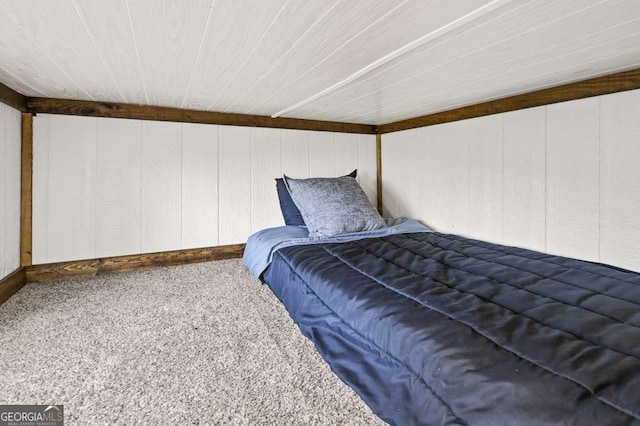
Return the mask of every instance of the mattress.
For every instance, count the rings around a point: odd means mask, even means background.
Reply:
[[[404,234],[339,243],[328,243],[280,248],[263,277],[301,329],[340,378],[353,388],[380,418],[392,424],[536,424],[617,425],[640,424],[640,274],[600,264],[586,262],[439,233]]]

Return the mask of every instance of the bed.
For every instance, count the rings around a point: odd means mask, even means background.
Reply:
[[[354,389],[379,417],[393,425],[441,424],[519,425],[532,424],[619,425],[640,424],[640,274],[610,266],[567,258],[435,232],[414,219],[382,219],[357,182],[357,171],[335,178],[275,179],[285,226],[267,229],[250,236],[242,262],[254,275],[266,282],[336,374]]]
[[[379,417],[391,424],[536,424],[617,425],[640,424],[640,274],[605,265],[566,258],[434,232],[414,221],[391,222],[386,229],[318,240],[307,238],[306,228],[287,226],[262,231],[249,238],[244,263],[251,271],[269,285],[299,327],[342,380],[355,390]]]

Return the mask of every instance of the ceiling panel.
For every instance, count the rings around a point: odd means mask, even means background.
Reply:
[[[461,0],[454,2],[443,0],[49,0],[0,0],[0,81],[25,95],[170,106],[205,110],[237,112],[375,124],[381,124],[640,66],[640,0]]]
[[[3,74],[11,77],[1,82],[17,90],[21,93],[31,96],[56,96],[77,99],[88,99],[87,95],[81,95],[77,86],[62,69],[60,65],[24,30],[18,24],[9,13],[2,2],[0,6],[0,67],[3,71]]]
[[[239,50],[235,44],[230,41],[225,28],[216,27],[215,37],[236,55],[237,61],[232,67],[226,60],[219,60],[226,55],[206,55],[211,64],[202,64],[196,72],[209,80],[193,84],[199,91],[193,90],[189,97],[193,102],[191,106],[204,105],[207,110],[221,111],[232,104],[254,84],[270,73],[292,51],[308,36],[325,15],[338,5],[340,1],[312,0],[289,0],[268,25],[262,25],[264,31],[253,45],[249,44],[247,49]],[[229,19],[222,13],[223,19],[228,19],[227,26],[238,26],[236,20]],[[223,76],[218,75],[215,71],[216,64],[226,71]],[[242,16],[246,8],[238,10],[238,20],[247,19]],[[271,11],[277,11],[276,7],[270,6]]]
[[[447,0],[411,0],[398,3],[393,9],[382,9],[377,13],[368,13],[374,11],[363,2],[350,2],[350,11],[345,11],[341,8],[335,11],[338,15],[336,23],[343,32],[337,37],[323,37],[326,41],[322,49],[315,51],[316,40],[323,39],[317,33],[322,34],[326,26],[319,26],[306,43],[301,43],[296,51],[292,52],[275,70],[252,89],[245,93],[244,99],[250,99],[255,106],[248,108],[238,108],[234,111],[262,114],[269,114],[282,109],[282,105],[290,106],[348,77],[362,68],[424,35],[429,33],[477,9],[489,1],[482,2],[477,0],[458,0],[454,2]],[[299,52],[318,52],[303,63],[298,62]],[[356,14],[359,25],[348,24]],[[292,63],[296,63],[296,69],[291,68]],[[289,70],[295,71],[295,75],[290,74]]]
[[[541,89],[635,68],[640,67],[640,34],[635,34],[616,41],[538,62],[498,72],[483,79],[444,86],[427,93],[421,90],[410,100],[397,100],[394,104],[383,102],[378,112],[361,114],[367,120],[373,120],[380,123],[386,123],[399,120],[406,116],[412,117],[455,108],[466,105],[477,103]],[[430,105],[429,109],[424,107]],[[358,114],[354,112],[351,116]]]
[[[353,109],[355,103],[366,97],[366,105],[371,106],[370,94],[375,99],[381,98],[380,92],[388,89],[393,90],[404,82],[437,70],[448,70],[449,66],[463,63],[466,56],[478,55],[483,58],[488,53],[512,59],[513,55],[504,44],[516,39],[539,26],[546,25],[558,17],[573,12],[576,8],[569,2],[560,2],[552,0],[540,1],[514,2],[509,6],[473,22],[446,36],[438,38],[370,72],[351,84],[336,91],[297,111],[298,116],[319,116],[338,105]],[[483,59],[480,68],[468,68],[463,74],[466,79],[479,69],[484,69],[496,66],[495,62]],[[536,48],[547,48],[541,42]],[[522,29],[525,22],[529,24],[527,29]],[[522,49],[515,47],[516,52]],[[442,83],[440,80],[431,83]],[[602,0],[592,0],[596,3]]]
[[[11,30],[20,37],[20,44],[25,46],[24,52],[36,51],[47,58],[51,64],[47,68],[53,68],[56,75],[62,74],[62,81],[69,84],[64,88],[71,94],[93,100],[102,99],[112,99],[112,95],[118,93],[117,86],[102,63],[99,55],[76,13],[71,1],[55,0],[42,1],[32,0],[23,0],[19,1],[3,1],[1,9],[5,17],[10,23]],[[58,39],[70,40],[66,43],[59,43]],[[123,98],[119,95],[116,100],[123,102]]]
[[[86,29],[107,71],[117,84],[118,94],[113,93],[103,99],[116,101],[119,94],[127,103],[144,104],[148,103],[141,67],[138,61],[137,48],[133,36],[133,28],[129,16],[126,0],[71,0],[81,22]]]
[[[261,43],[263,38],[276,23],[281,27],[287,27],[287,23],[279,20],[283,15],[283,8],[287,2],[283,0],[269,0],[265,1],[245,0],[235,1],[216,1],[214,6],[207,33],[202,39],[199,58],[193,69],[189,86],[186,92],[181,106],[198,109],[208,109],[237,73],[245,68],[246,62],[255,55],[261,56]]]
[[[147,97],[150,104],[180,106],[188,86],[191,74],[198,55],[200,44],[212,14],[213,0],[162,0],[144,1],[130,0],[128,4],[138,56],[140,61]]]
[[[582,1],[578,9],[575,2],[559,2],[551,0],[530,2],[499,17],[404,56],[397,61],[379,69],[345,88],[294,112],[299,117],[321,119],[329,110],[332,117],[342,120],[361,119],[382,123],[483,101],[608,73],[623,68],[631,68],[640,64],[640,45],[637,41],[640,30],[640,3],[634,0],[619,1],[612,7],[612,2],[594,1]],[[625,54],[622,64],[613,58]]]
[[[403,6],[408,1],[353,1],[341,0],[315,21],[310,23],[309,30],[302,35],[300,40],[272,67],[267,70],[254,81],[246,81],[243,89],[232,97],[233,101],[229,104],[219,104],[220,109],[224,111],[245,113],[263,111],[262,104],[282,90],[282,88],[299,78],[323,58],[329,56],[347,42],[394,10]],[[310,91],[304,90],[297,96],[304,97]],[[306,83],[311,86],[317,84],[310,79]],[[269,113],[277,112],[275,108]],[[282,102],[277,106],[286,104]]]
[[[11,82],[10,86],[15,90],[20,93],[29,96],[46,96],[46,94],[38,90],[32,86],[26,83],[17,75],[10,72],[1,65],[0,66],[0,83],[5,82]],[[0,43],[0,53],[2,50],[2,46]]]

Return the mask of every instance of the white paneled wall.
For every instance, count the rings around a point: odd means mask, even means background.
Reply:
[[[218,127],[200,124],[182,126],[182,175],[181,179],[182,187],[182,209],[180,214],[182,221],[181,243],[183,248],[191,248],[207,246],[218,240],[218,177],[217,168],[211,165],[218,165]]]
[[[546,194],[545,190],[546,158],[546,140],[545,135],[546,111],[545,106],[513,112],[498,116],[502,121],[503,130],[502,153],[503,175],[502,196],[502,236],[486,236],[488,240],[545,251]]]
[[[141,163],[141,237],[140,248],[141,252],[155,252],[171,250],[181,246],[182,242],[181,233],[181,216],[182,206],[181,199],[182,191],[181,124],[168,122],[141,122],[141,147],[140,151]]]
[[[572,257],[603,262],[640,271],[640,90],[585,99],[383,135],[383,205],[387,215],[416,217],[436,230]]]
[[[546,251],[557,254],[570,253],[575,257],[591,260],[599,260],[599,184],[600,100],[596,97],[567,103],[547,106],[546,145],[547,149],[546,172]]]
[[[21,177],[20,173],[21,163],[21,115],[19,111],[0,103],[0,279],[5,277],[20,267],[20,195]]]
[[[602,97],[600,106],[601,114],[600,129],[601,133],[600,144],[600,258],[602,262],[627,265],[636,270],[640,270],[640,177],[639,164],[640,154],[640,90]]]
[[[138,122],[132,120],[106,119],[97,120],[96,127],[97,142],[95,158],[101,158],[96,164],[97,181],[95,190],[97,207],[95,218],[96,257],[111,256],[124,252],[134,253],[140,251],[141,233],[141,204],[140,200],[141,178],[141,127]],[[46,120],[42,125],[37,125],[36,130],[48,125]]]
[[[228,244],[242,242],[251,232],[251,214],[252,206],[251,173],[252,168],[251,147],[252,129],[245,127],[220,127],[219,155],[220,161],[219,171],[220,175],[219,188],[219,244]]]
[[[283,224],[273,179],[284,173],[293,177],[345,175],[357,167],[360,182],[372,201],[376,199],[376,168],[375,136],[288,130],[38,114],[34,119],[33,264],[241,243],[254,231]]]

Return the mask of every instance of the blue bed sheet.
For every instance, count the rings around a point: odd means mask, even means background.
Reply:
[[[386,219],[387,227],[375,230],[341,235],[327,238],[309,238],[307,227],[291,226],[283,226],[265,229],[250,236],[245,247],[243,258],[243,264],[256,278],[260,278],[271,262],[274,254],[277,250],[286,247],[332,242],[347,242],[367,238],[379,237],[404,233],[425,232],[432,231],[427,227],[416,220],[404,218]]]

